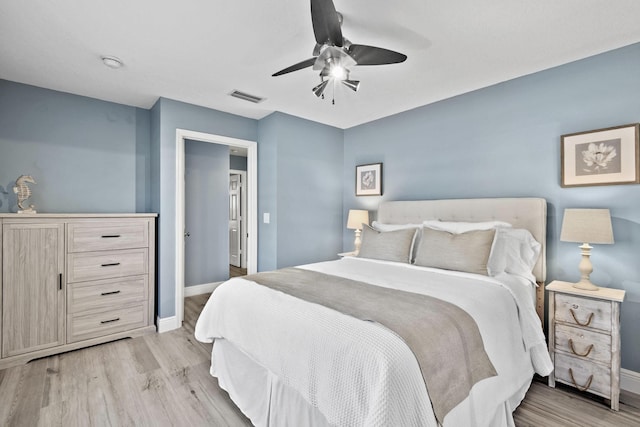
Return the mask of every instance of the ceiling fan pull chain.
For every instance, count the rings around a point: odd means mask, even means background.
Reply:
[[[332,87],[332,105],[335,105],[335,82],[334,80]]]

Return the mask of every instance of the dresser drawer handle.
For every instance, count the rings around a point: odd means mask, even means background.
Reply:
[[[575,313],[573,309],[570,309],[570,312],[574,320],[578,325],[583,326],[589,326],[593,319],[594,313],[595,312],[591,312],[587,321],[585,322],[587,323],[581,323],[577,318]]]
[[[102,267],[116,266],[120,265],[120,262],[115,262],[117,263],[109,263],[101,264]]]
[[[115,235],[103,235],[100,237],[105,238],[118,238],[122,236],[118,234],[113,234]]]
[[[120,320],[120,318],[114,318],[116,319],[112,319],[99,322],[102,324],[105,324],[115,322]]]
[[[571,352],[576,355],[582,357],[587,357],[590,353],[592,350],[594,346],[593,344],[589,345],[585,353],[581,354],[576,351],[574,347],[574,344],[572,339],[569,339],[569,343]]]
[[[587,382],[584,387],[578,385],[574,377],[573,372],[571,368],[569,368],[569,372],[571,379],[572,382],[577,389],[581,391],[586,391],[590,388],[593,378],[593,374],[591,375],[590,376]]]
[[[122,291],[118,290],[116,291],[105,292],[101,293],[101,296],[111,295],[120,293]]]

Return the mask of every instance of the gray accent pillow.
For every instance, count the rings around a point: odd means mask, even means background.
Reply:
[[[360,250],[358,257],[407,263],[411,263],[411,254],[416,234],[418,229],[414,228],[383,232],[378,231],[363,223],[362,235],[361,237],[362,241]]]
[[[484,275],[488,275],[487,265],[493,242],[495,230],[470,231],[465,233],[455,234],[445,231],[434,230],[425,227],[416,253],[415,264],[421,266],[466,272]]]

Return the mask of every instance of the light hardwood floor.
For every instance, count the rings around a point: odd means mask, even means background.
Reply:
[[[185,325],[179,330],[110,343],[34,361],[26,365],[0,371],[0,426],[205,426],[246,426],[250,424],[208,372],[211,346],[197,342],[192,335],[196,319],[206,301],[207,295],[185,298]],[[612,412],[604,405],[567,389],[551,389],[541,382],[534,382],[524,401],[515,413],[516,426],[640,426],[640,411],[622,402],[619,412]]]
[[[229,274],[230,278],[243,276],[248,274],[247,273],[247,269],[246,268],[242,268],[231,265],[229,265]]]

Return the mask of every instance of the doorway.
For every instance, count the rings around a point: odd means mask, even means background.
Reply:
[[[246,220],[247,216],[246,207],[246,171],[231,169],[229,175],[229,253],[230,277],[235,277],[247,274],[247,253],[246,249],[247,245]]]
[[[185,278],[184,259],[185,219],[185,140],[191,140],[247,149],[247,174],[246,179],[247,183],[246,196],[247,220],[245,220],[247,241],[246,246],[246,265],[248,274],[257,273],[257,142],[246,140],[182,129],[176,129],[176,185],[175,236],[176,240],[175,283],[175,302],[176,326],[180,327],[182,323],[184,314],[184,290]]]

